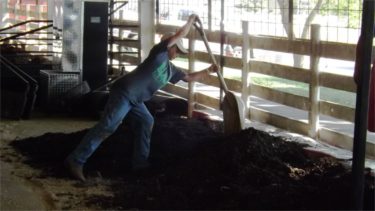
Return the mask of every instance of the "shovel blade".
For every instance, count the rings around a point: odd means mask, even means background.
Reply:
[[[230,134],[237,133],[244,129],[244,120],[245,106],[242,100],[232,92],[227,92],[224,98],[222,106],[223,110],[224,124],[224,133],[226,134]]]

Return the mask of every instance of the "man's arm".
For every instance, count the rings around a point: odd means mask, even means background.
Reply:
[[[184,37],[188,34],[191,28],[191,27],[198,17],[197,15],[193,14],[191,15],[190,15],[188,20],[186,24],[179,29],[170,39],[169,43],[168,44],[168,48],[176,44],[176,41],[183,38]]]
[[[211,66],[203,70],[191,73],[186,74],[184,78],[182,80],[186,82],[198,81],[202,80],[207,77],[210,73],[217,72],[218,70],[218,69],[217,65],[213,64]]]

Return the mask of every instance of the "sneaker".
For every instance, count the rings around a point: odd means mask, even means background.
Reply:
[[[81,165],[75,162],[71,159],[69,159],[67,158],[64,162],[65,166],[68,170],[71,176],[72,176],[76,179],[81,180],[79,181],[85,182],[86,180],[83,174],[83,165]]]

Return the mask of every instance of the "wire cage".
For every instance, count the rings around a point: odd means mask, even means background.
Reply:
[[[80,72],[73,72],[45,70],[40,70],[40,101],[42,106],[48,110],[56,111],[64,109],[63,98],[67,91],[78,85],[81,81],[81,76]]]

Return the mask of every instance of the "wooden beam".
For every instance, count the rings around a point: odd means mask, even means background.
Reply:
[[[320,113],[321,114],[333,117],[339,119],[345,120],[347,121],[354,122],[355,110],[354,108],[351,108],[337,104],[324,101],[320,101],[319,105]]]
[[[263,123],[273,125],[279,128],[298,133],[303,135],[307,135],[308,133],[308,124],[305,123],[297,120],[292,119],[279,115],[275,114],[259,109],[250,106],[251,120],[255,120]]]
[[[278,103],[295,108],[296,108],[307,111],[310,109],[310,103],[308,98],[306,97],[301,96],[283,92],[279,91],[269,88],[252,84],[251,85],[251,93],[252,95]]]
[[[301,82],[305,83],[309,83],[311,79],[310,78],[309,70],[303,68],[299,68],[273,63],[261,61],[253,59],[249,62],[250,67],[250,71],[253,72],[268,75],[287,79]]]
[[[188,59],[189,64],[189,68],[188,72],[191,73],[195,71],[195,53],[194,55],[195,47],[195,36],[196,38],[194,31],[191,31],[189,34],[189,56],[188,54],[189,60]],[[189,82],[188,85],[188,117],[191,118],[193,114],[193,111],[195,107],[195,98],[194,100],[195,92],[195,82]]]
[[[352,44],[346,44],[334,42],[321,42],[321,49],[320,53],[321,57],[325,57],[328,58],[345,60],[352,61],[355,59],[356,45]]]
[[[217,98],[212,97],[198,92],[195,95],[196,102],[215,109],[220,110],[220,100]]]
[[[167,84],[166,86],[161,89],[162,90],[179,96],[183,98],[188,99],[188,90],[186,88],[176,85],[171,84]]]
[[[351,135],[340,133],[336,131],[331,130],[327,128],[321,128],[319,134],[320,132],[320,136],[319,140],[323,142],[340,148],[347,149],[352,151],[353,149],[353,136]],[[371,142],[366,142],[366,156],[373,157],[375,157],[375,143]]]
[[[311,27],[311,45],[310,68],[310,78],[311,80],[309,84],[309,94],[310,102],[309,119],[309,123],[310,127],[309,136],[315,139],[318,138],[319,126],[319,102],[320,98],[319,79],[319,61],[320,57],[318,53],[320,46],[320,25],[313,24]]]
[[[319,76],[320,85],[326,87],[341,90],[355,93],[357,88],[352,76],[348,76],[333,74],[331,73],[321,72]]]
[[[242,50],[242,60],[241,79],[242,83],[241,98],[245,105],[245,108],[244,113],[250,115],[249,112],[248,114],[249,110],[248,108],[249,106],[248,102],[250,93],[249,87],[250,89],[249,83],[250,85],[249,62],[248,64],[249,56],[249,51],[250,47],[249,38],[249,25],[248,21],[242,21],[243,39],[244,40]]]
[[[141,63],[144,59],[146,59],[151,49],[154,45],[155,35],[155,3],[154,1],[144,0],[140,0],[138,1],[139,11],[139,24],[140,22],[139,32],[140,50],[140,59]]]

